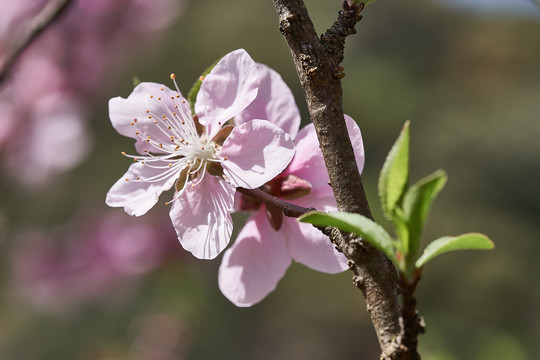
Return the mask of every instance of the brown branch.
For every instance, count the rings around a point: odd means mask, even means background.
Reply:
[[[27,27],[23,30],[21,35],[12,47],[10,53],[7,57],[0,71],[0,84],[5,80],[18,59],[21,55],[39,36],[43,31],[57,20],[65,11],[72,1],[73,0],[50,0],[38,14],[28,23]]]
[[[361,18],[362,4],[350,6],[345,2],[337,20],[329,30],[319,39],[302,0],[273,0],[279,17],[280,29],[290,49],[305,96],[311,119],[315,127],[339,211],[354,212],[372,218],[345,124],[342,106],[342,90],[340,80],[344,75],[340,64],[343,59],[344,39],[349,35],[355,33],[354,27]],[[416,349],[416,344],[408,345],[405,340],[399,301],[399,285],[395,269],[389,260],[379,251],[355,236],[342,234],[334,229],[331,233],[331,239],[349,260],[349,265],[354,274],[353,282],[363,293],[382,351],[381,359],[388,360],[419,359]]]
[[[311,208],[306,208],[289,203],[282,200],[272,195],[265,192],[260,189],[247,189],[239,187],[236,190],[241,193],[267,205],[274,207],[282,211],[285,216],[292,217],[296,218],[310,211],[314,211],[317,209]]]
[[[403,343],[407,344],[410,351],[417,351],[418,339],[419,334],[423,334],[425,331],[425,325],[423,319],[418,314],[416,307],[416,299],[414,295],[417,285],[421,277],[422,268],[415,270],[411,280],[407,280],[404,276],[400,276],[400,284],[402,291],[402,306],[401,315],[403,323],[404,335]]]

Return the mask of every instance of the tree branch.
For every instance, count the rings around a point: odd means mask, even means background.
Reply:
[[[310,211],[314,211],[317,209],[311,208],[306,208],[293,204],[284,201],[272,195],[265,192],[260,189],[247,189],[239,187],[236,190],[241,193],[254,199],[260,202],[278,209],[283,212],[284,216],[292,217],[296,218]]]
[[[46,28],[56,21],[73,1],[71,0],[50,0],[38,14],[29,22],[27,26],[22,32],[22,34],[12,47],[10,53],[7,57],[0,71],[0,84],[5,81],[13,66],[21,55]]]
[[[273,0],[279,19],[279,28],[289,46],[304,93],[312,122],[315,127],[339,211],[354,212],[372,218],[346,127],[342,105],[342,90],[340,80],[344,75],[340,64],[343,59],[344,43],[347,36],[356,32],[355,25],[361,18],[360,14],[363,9],[363,4],[349,6],[345,1],[338,18],[329,30],[319,39],[302,0]],[[345,235],[334,229],[330,234],[331,239],[349,260],[349,266],[354,273],[353,282],[363,293],[382,351],[381,359],[388,360],[406,359],[411,360],[420,358],[416,350],[416,344],[411,345],[403,341],[407,339],[404,335],[399,300],[399,285],[395,269],[389,260],[380,252],[357,237],[349,234]]]

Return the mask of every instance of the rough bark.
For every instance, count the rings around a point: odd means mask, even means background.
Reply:
[[[333,26],[319,38],[310,19],[306,8],[302,0],[273,0],[279,19],[279,28],[289,46],[304,93],[311,119],[315,127],[339,211],[354,212],[372,218],[346,127],[342,105],[342,90],[340,80],[344,75],[342,66],[345,38],[356,32],[355,25],[361,18],[362,4],[350,6],[344,1],[343,8]],[[349,260],[349,266],[354,273],[353,282],[363,293],[381,348],[381,359],[404,360],[420,359],[416,349],[416,336],[406,336],[399,301],[399,284],[395,269],[389,260],[380,252],[357,237],[350,235],[344,235],[334,229],[329,234],[332,240]]]

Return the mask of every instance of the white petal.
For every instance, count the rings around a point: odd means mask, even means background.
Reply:
[[[145,149],[151,152],[157,153],[161,152],[159,149],[150,145],[145,140],[149,136],[158,143],[169,144],[171,134],[165,133],[159,129],[158,123],[162,128],[166,128],[166,124],[163,121],[163,114],[167,117],[169,122],[171,120],[173,111],[186,120],[192,121],[189,106],[183,97],[177,98],[178,93],[161,84],[155,83],[140,83],[133,91],[127,99],[116,97],[109,100],[109,114],[113,127],[121,134],[136,139],[136,148],[139,153],[143,154]],[[177,104],[179,108],[174,108]],[[158,124],[154,124],[156,120]],[[139,131],[139,135],[135,134]]]
[[[128,214],[135,216],[139,216],[144,214],[156,204],[161,193],[171,188],[179,175],[179,170],[175,172],[171,172],[168,176],[164,176],[161,180],[152,182],[146,182],[143,180],[162,175],[166,170],[153,168],[139,162],[131,165],[123,177],[116,182],[109,191],[106,198],[107,205],[114,207],[123,207]],[[157,162],[152,162],[152,166],[167,166],[167,162]],[[129,181],[124,180],[129,178]],[[135,179],[140,178],[140,180]]]
[[[224,56],[205,78],[197,95],[195,110],[202,124],[206,124],[210,140],[217,133],[222,125],[247,107],[257,96],[258,86],[257,66],[245,50],[239,49]]]
[[[179,240],[182,246],[196,257],[202,259],[213,259],[225,248],[230,240],[233,225],[230,214],[233,210],[235,187],[216,177],[207,174],[201,183],[193,187],[188,183],[183,192],[173,203],[170,215]]]
[[[294,139],[297,135],[300,124],[301,117],[293,95],[290,89],[277,72],[265,65],[261,64],[257,64],[259,83],[259,88],[257,97],[249,106],[235,117],[235,123],[238,125],[254,119],[265,119],[278,126],[286,132]]]
[[[222,159],[227,158],[222,164],[225,174],[232,184],[238,187],[251,188],[259,187],[279,174],[286,168],[294,154],[294,145],[289,135],[279,128],[267,121],[261,120],[254,120],[235,127],[224,143],[219,155]]]

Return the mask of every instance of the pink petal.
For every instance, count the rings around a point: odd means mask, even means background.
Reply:
[[[296,205],[308,208],[314,208],[320,211],[330,212],[333,211],[337,211],[337,207],[333,192],[329,191],[319,191],[315,193],[312,193],[306,196],[295,199],[290,200],[290,202]]]
[[[301,129],[295,140],[295,156],[284,173],[284,175],[292,174],[311,183],[312,187],[312,193],[322,196],[324,194],[332,194],[331,189],[328,184],[328,175],[315,130],[313,124],[310,124]],[[365,160],[362,136],[359,128],[355,121],[346,114],[345,119],[359,171],[362,172]]]
[[[278,73],[265,65],[261,64],[257,64],[259,83],[259,88],[257,97],[246,109],[239,114],[235,116],[235,123],[238,125],[254,119],[264,119],[269,121],[281,128],[293,138],[297,135],[301,120],[299,110],[295,102],[294,97],[290,89]]]
[[[224,143],[219,155],[222,159],[227,158],[222,164],[225,174],[231,183],[238,187],[253,188],[259,187],[279,174],[286,168],[294,154],[294,145],[288,134],[276,126],[265,120],[254,120],[235,127]]]
[[[138,176],[142,180],[163,174],[165,170],[161,169],[155,169],[139,162],[132,164],[122,178],[117,181],[108,192],[106,199],[107,206],[116,207],[123,207],[128,214],[134,216],[140,216],[144,214],[156,204],[161,193],[171,188],[179,175],[179,171],[173,172],[158,181],[152,182],[137,181]],[[152,166],[167,166],[167,162],[157,162],[152,162]],[[126,182],[126,178],[131,180]]]
[[[337,251],[327,236],[310,224],[300,223],[294,219],[286,218],[283,225],[287,234],[289,251],[294,260],[307,266],[315,270],[331,274],[341,272],[347,269],[347,260],[345,256]]]
[[[224,295],[237,306],[246,307],[254,305],[260,301],[276,288],[278,282],[284,275],[291,262],[291,259],[284,241],[283,232],[277,232],[271,227],[262,209],[254,217],[250,218],[239,235],[232,247],[224,253],[223,260],[219,270],[219,287]]]
[[[345,114],[345,119],[348,132],[350,137],[358,168],[359,172],[362,173],[364,165],[365,160],[365,156],[362,137],[360,129],[355,121],[349,116]]]
[[[182,246],[196,257],[202,259],[213,259],[226,247],[230,240],[233,225],[230,214],[233,210],[235,187],[216,177],[207,174],[201,183],[193,187],[189,183],[183,192],[173,203],[170,215],[179,240]]]
[[[158,148],[153,147],[144,141],[148,136],[160,143],[166,143],[170,142],[169,136],[160,130],[154,121],[162,121],[162,116],[166,115],[170,120],[172,111],[182,115],[191,122],[191,112],[187,103],[183,97],[177,98],[178,93],[161,84],[153,83],[140,83],[133,91],[127,99],[116,97],[109,100],[109,114],[113,127],[121,134],[136,139],[136,148],[139,153],[144,153],[144,149],[148,149],[151,152],[158,153],[163,152]],[[179,104],[180,110],[174,107]],[[141,135],[136,135],[137,131]]]
[[[256,98],[258,89],[257,68],[255,63],[244,49],[239,49],[224,56],[205,78],[197,95],[195,110],[202,124],[206,125],[210,140],[214,136],[222,125],[247,107]]]
[[[295,155],[291,162],[284,173],[284,175],[292,174],[311,183],[313,193],[323,190],[331,194],[332,189],[328,184],[329,180],[323,157],[320,149],[319,144],[313,124],[309,124],[300,130],[295,140]]]

